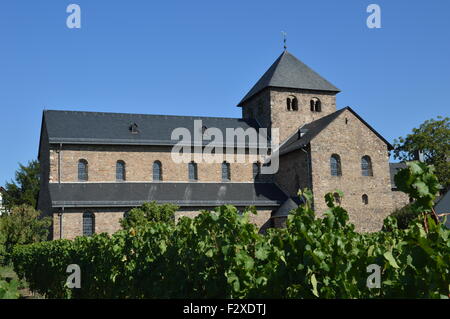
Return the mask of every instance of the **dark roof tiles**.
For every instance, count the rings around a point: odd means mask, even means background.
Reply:
[[[225,137],[227,128],[241,128],[245,130],[249,128],[259,129],[257,122],[249,119],[184,116],[153,115],[118,113],[84,112],[74,111],[64,111],[46,110],[43,115],[49,138],[50,143],[98,144],[110,144],[159,145],[173,145],[177,143],[177,140],[171,140],[172,131],[177,128],[187,128],[190,132],[193,139],[194,129],[194,120],[202,120],[200,128],[204,126],[208,128],[212,127],[220,129]],[[204,141],[205,145],[210,141]],[[134,134],[131,129],[135,130]]]
[[[302,89],[324,91],[337,92],[341,91],[333,85],[287,51],[284,51],[239,103],[238,106],[242,106],[242,104],[267,87],[272,87]]]
[[[269,183],[179,183],[168,182],[158,183],[141,183],[125,182],[123,183],[65,183],[59,184],[53,183],[49,184],[51,200],[53,207],[132,207],[141,205],[146,202],[155,201],[159,203],[170,203],[180,206],[217,206],[228,204],[239,206],[278,206],[288,198],[275,184]]]

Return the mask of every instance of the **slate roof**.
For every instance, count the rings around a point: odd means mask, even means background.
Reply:
[[[208,207],[229,204],[237,206],[278,206],[286,200],[287,196],[273,183],[174,183],[167,182],[157,183],[139,183],[126,182],[122,183],[49,183],[50,195],[53,207],[132,207],[141,205],[146,202],[155,200],[159,203],[171,203],[179,206],[198,207],[204,206]]]
[[[347,106],[344,108],[307,124],[303,125],[297,132],[292,135],[280,146],[279,151],[279,155],[283,155],[308,145],[311,141],[313,139],[342,113],[346,110],[350,111],[376,135],[383,141],[386,143],[389,149],[393,149],[392,145],[365,121],[351,108]]]
[[[447,191],[447,193],[443,195],[435,206],[434,208],[436,213],[439,215],[442,214],[449,214],[450,212],[450,191]],[[446,224],[445,222],[446,227],[450,229],[450,215],[447,215],[446,218]],[[444,216],[442,216],[441,218],[442,222],[444,220]]]
[[[402,169],[407,167],[406,164],[407,163],[402,162],[400,163],[389,163],[390,175],[392,189],[397,189],[394,178],[397,172]]]
[[[118,113],[85,112],[75,111],[66,111],[46,110],[43,114],[43,120],[46,126],[50,143],[92,144],[149,145],[173,145],[177,143],[177,140],[171,140],[171,134],[175,128],[186,128],[190,131],[193,140],[194,128],[194,120],[202,120],[202,126],[209,128],[214,127],[220,129],[225,137],[226,128],[241,128],[245,130],[251,127],[256,129],[260,128],[256,121],[249,119],[206,117],[184,116],[153,115]],[[133,124],[137,125],[137,133],[133,134],[130,129]],[[203,141],[203,144],[208,144],[210,141]]]
[[[298,198],[289,197],[278,209],[277,209],[275,213],[273,213],[272,218],[287,217],[291,211],[297,209],[301,202]]]
[[[267,87],[291,88],[336,92],[336,93],[341,91],[333,85],[287,51],[284,51],[258,81],[239,103],[238,106],[242,106],[242,104]]]
[[[435,207],[435,212],[438,214],[450,213],[450,191],[449,191],[444,195],[443,195]]]

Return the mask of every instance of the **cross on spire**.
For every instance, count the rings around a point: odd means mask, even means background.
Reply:
[[[287,39],[287,33],[283,31],[281,32],[283,36],[284,47],[284,51],[288,50],[287,49],[287,43],[286,45]]]

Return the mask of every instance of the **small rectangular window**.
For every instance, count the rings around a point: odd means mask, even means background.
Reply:
[[[189,180],[192,181],[196,181],[198,180],[197,163],[192,162],[188,164],[188,170]]]
[[[222,182],[226,182],[230,181],[230,164],[226,162],[225,162],[223,163],[222,164]]]

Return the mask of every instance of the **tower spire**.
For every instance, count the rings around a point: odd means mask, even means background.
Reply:
[[[284,51],[288,50],[287,49],[287,43],[286,45],[287,39],[287,33],[283,31],[281,31],[281,32],[283,36],[284,47]]]

